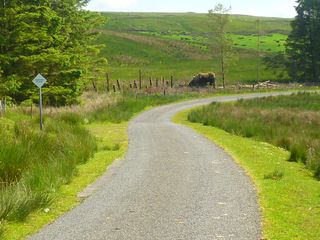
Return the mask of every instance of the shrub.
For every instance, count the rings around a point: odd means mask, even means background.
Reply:
[[[290,153],[291,153],[289,161],[294,162],[301,162],[306,163],[307,155],[306,147],[302,144],[292,144],[290,147]]]
[[[308,150],[307,163],[307,164],[310,169],[314,169],[314,174],[317,179],[320,180],[320,152],[318,147],[317,150],[315,148],[311,148]]]

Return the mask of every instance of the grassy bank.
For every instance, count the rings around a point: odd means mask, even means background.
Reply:
[[[19,120],[13,121],[9,119],[2,120],[0,131],[0,143],[1,147],[0,152],[0,219],[12,221],[24,221],[29,214],[36,209],[41,208],[48,205],[52,198],[53,193],[57,191],[61,185],[69,183],[73,176],[77,173],[76,166],[85,162],[92,156],[96,148],[96,144],[94,138],[89,134],[87,130],[80,126],[76,117],[72,115],[63,114],[55,118],[46,119],[44,131],[39,131],[37,122],[25,120],[22,115]]]
[[[289,160],[295,162],[300,162],[304,164],[313,171],[316,178],[320,179],[320,94],[312,93],[302,93],[297,95],[264,98],[225,104],[221,103],[214,103],[203,108],[192,111],[188,116],[188,120],[192,122],[198,122],[203,124],[220,128],[228,132],[247,137],[265,141],[290,151],[291,155]]]
[[[256,185],[263,217],[263,221],[264,239],[281,240],[299,240],[303,239],[316,240],[320,238],[320,233],[319,229],[320,223],[320,197],[319,192],[320,186],[320,182],[311,177],[311,173],[299,164],[289,162],[290,153],[282,149],[269,144],[246,138],[239,136],[233,135],[222,130],[211,126],[206,126],[200,123],[192,123],[187,120],[189,112],[184,112],[175,117],[175,121],[179,123],[184,124],[194,129],[219,145],[235,158],[238,163],[244,168],[251,177]]]
[[[24,239],[26,236],[35,232],[45,225],[53,221],[65,212],[70,210],[80,203],[77,194],[82,191],[85,187],[106,171],[107,167],[116,159],[122,158],[126,151],[128,142],[126,130],[127,128],[127,121],[120,124],[104,123],[94,123],[86,126],[86,128],[97,140],[97,151],[94,157],[87,162],[78,166],[77,169],[77,173],[68,184],[62,186],[53,194],[51,204],[32,213],[22,222],[7,222],[4,226],[5,233],[3,238],[7,240],[13,240]]]
[[[7,223],[20,222],[24,222],[31,213],[37,210],[46,208],[54,199],[56,193],[62,185],[70,183],[73,177],[78,174],[77,166],[86,163],[96,150],[96,142],[93,136],[84,127],[80,125],[80,118],[72,114],[62,114],[58,115],[54,118],[46,118],[44,125],[44,131],[38,131],[38,121],[29,118],[21,113],[12,111],[7,114],[6,118],[0,118],[0,218],[0,233],[4,233],[3,226]]]

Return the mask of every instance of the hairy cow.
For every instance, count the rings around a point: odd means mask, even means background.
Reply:
[[[216,82],[216,78],[215,73],[211,72],[207,73],[200,73],[193,77],[193,79],[189,84],[190,87],[205,87],[209,84],[213,86],[215,86]]]

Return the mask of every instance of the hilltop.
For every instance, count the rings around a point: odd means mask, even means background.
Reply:
[[[109,60],[108,71],[113,79],[131,80],[136,79],[138,70],[142,69],[145,77],[151,77],[156,78],[174,76],[177,80],[188,81],[197,72],[215,71],[219,74],[218,61],[210,47],[209,35],[211,31],[207,14],[191,13],[103,13],[108,22],[100,29],[102,33],[97,42],[107,45],[103,48],[102,55]],[[257,20],[260,20],[262,38],[260,39],[262,56],[284,50],[284,44],[291,29],[290,25],[291,19],[247,16],[241,15],[231,15],[231,22],[228,28],[229,33],[234,42],[234,54],[229,62],[229,72],[226,79],[230,82],[251,82],[256,81],[258,31]],[[261,80],[277,80],[273,72],[267,71],[261,66]]]

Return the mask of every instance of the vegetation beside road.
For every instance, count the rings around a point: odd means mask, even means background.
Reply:
[[[72,114],[64,114],[54,118],[47,118],[45,122],[45,128],[43,132],[38,130],[38,123],[34,120],[28,121],[22,116],[12,113],[14,116],[10,119],[1,119],[0,138],[0,177],[1,181],[0,190],[0,220],[23,221],[35,209],[44,207],[52,200],[51,196],[61,185],[69,183],[72,178],[76,173],[76,165],[85,163],[92,156],[96,148],[95,139],[80,125],[79,118]]]
[[[117,95],[106,97],[104,102],[95,102],[96,106],[87,106],[71,108],[53,109],[48,110],[45,119],[43,132],[38,130],[38,118],[30,118],[25,108],[9,110],[5,116],[0,118],[0,141],[1,145],[0,154],[0,237],[9,240],[22,239],[58,217],[78,204],[77,193],[102,174],[113,161],[122,157],[126,151],[128,142],[126,130],[128,121],[136,114],[147,108],[180,100],[190,96],[186,94],[170,96],[155,95],[151,96],[137,96],[129,94],[125,96]]]
[[[77,173],[68,184],[62,186],[55,192],[53,194],[51,203],[45,207],[37,210],[27,217],[25,221],[21,222],[7,222],[4,226],[5,233],[3,238],[7,240],[12,240],[25,239],[26,236],[35,232],[45,225],[53,221],[64,213],[70,210],[80,203],[81,199],[78,199],[77,194],[83,190],[89,184],[93,182],[106,171],[107,167],[115,160],[123,157],[126,151],[128,142],[127,135],[127,122],[123,122],[119,124],[105,123],[94,123],[86,126],[86,128],[97,140],[97,151],[94,157],[85,163],[77,166]]]
[[[228,132],[242,136],[268,142],[276,146],[281,147],[291,152],[290,161],[303,163],[314,172],[315,177],[320,179],[320,112],[320,93],[301,93],[288,96],[270,97],[245,101],[241,100],[233,103],[213,103],[209,106],[204,107],[193,111],[188,115],[188,120],[192,122],[196,122],[220,128]]]
[[[319,192],[320,186],[320,182],[313,178],[309,170],[305,169],[302,164],[298,164],[287,161],[290,157],[290,153],[282,149],[266,143],[243,137],[231,134],[215,127],[210,126],[206,126],[201,123],[192,123],[187,121],[190,110],[182,113],[175,117],[175,122],[186,125],[192,128],[210,139],[226,150],[243,167],[253,180],[257,188],[258,195],[263,217],[263,227],[264,239],[291,240],[299,240],[303,239],[316,240],[320,238],[319,226],[320,224],[320,197]]]

